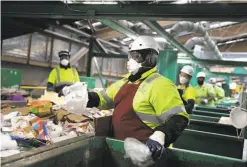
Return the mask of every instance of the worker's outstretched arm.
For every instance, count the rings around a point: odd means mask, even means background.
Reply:
[[[100,109],[112,109],[114,106],[114,98],[117,93],[119,90],[127,81],[126,79],[123,79],[116,82],[106,89],[103,90],[99,92],[89,92],[88,94],[89,100],[87,106],[88,107],[96,107]]]
[[[190,99],[188,100],[187,101],[187,105],[186,103],[185,108],[188,114],[192,114],[192,111],[194,107],[195,101],[196,100]]]
[[[55,88],[53,83],[49,82],[47,84],[47,91],[55,91]]]
[[[87,107],[90,108],[96,107],[97,109],[99,107],[100,99],[98,94],[94,92],[88,92],[88,100]]]
[[[170,80],[162,78],[154,80],[153,86],[150,92],[150,96],[149,101],[153,108],[155,116],[159,119],[160,124],[154,129],[154,133],[150,136],[146,143],[150,150],[154,156],[152,156],[154,160],[162,156],[162,147],[168,147],[171,143],[175,142],[187,125],[189,116],[185,109],[184,105],[176,88],[174,84]]]
[[[167,147],[171,144],[175,142],[180,135],[182,134],[183,130],[187,127],[188,123],[188,118],[185,117],[180,115],[175,115],[171,117],[166,123],[159,126],[155,128],[155,131],[160,131],[164,133],[165,135],[165,145],[163,146]]]

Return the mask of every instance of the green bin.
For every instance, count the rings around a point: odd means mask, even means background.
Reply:
[[[124,143],[120,141],[115,140],[96,137],[79,137],[72,139],[68,140],[45,147],[32,150],[28,152],[12,156],[8,158],[2,159],[1,163],[2,167],[69,167],[135,167],[129,159],[124,158],[125,153],[124,150]],[[245,161],[238,159],[202,153],[180,149],[174,148],[166,148],[166,155],[158,161],[152,166],[157,167],[181,167],[179,166],[188,167],[217,167],[221,166],[232,167],[246,167],[247,165]]]
[[[212,122],[217,122],[221,119],[220,118],[216,117],[205,116],[201,115],[190,114],[190,119],[198,120]]]
[[[229,157],[233,158],[242,159],[243,153],[244,140],[245,139],[232,136],[219,134],[212,133],[186,129],[183,133],[176,141],[173,145],[176,148],[184,149],[194,151],[205,153],[212,154]]]
[[[230,109],[223,108],[219,108],[206,106],[197,106],[196,105],[195,110],[207,111],[212,112],[222,113],[229,114],[230,110]]]
[[[213,117],[218,117],[219,118],[223,116],[224,117],[229,117],[229,114],[216,112],[200,110],[192,110],[192,113],[196,115],[199,115]]]
[[[22,78],[22,74],[20,70],[12,69],[1,68],[1,88],[4,87],[11,87],[16,85],[20,86]]]
[[[229,135],[233,136],[237,136],[237,132],[236,128],[230,125],[226,125],[217,123],[204,121],[198,120],[196,120],[190,119],[190,123],[187,128],[188,129],[196,130],[201,131],[209,132],[213,133]]]
[[[80,76],[80,81],[82,82],[86,82],[88,84],[88,88],[90,89],[94,89],[95,87],[95,83],[96,79],[91,77],[86,77]]]

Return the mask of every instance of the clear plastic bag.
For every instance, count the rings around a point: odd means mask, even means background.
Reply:
[[[154,163],[151,156],[151,153],[148,147],[144,144],[138,140],[134,138],[126,138],[124,142],[124,148],[126,152],[125,158],[130,158],[132,161],[132,163],[140,167],[147,167],[153,164]]]
[[[64,99],[65,101],[65,106],[64,106],[67,111],[71,113],[78,114],[76,115],[81,115],[87,112],[86,110],[87,102],[88,104],[88,99],[87,84],[82,82],[77,82],[77,83],[68,87],[66,87],[63,89],[63,93],[65,97]]]

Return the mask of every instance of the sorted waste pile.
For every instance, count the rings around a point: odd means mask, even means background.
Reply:
[[[89,109],[87,108],[83,115],[78,115],[68,112],[62,104],[63,96],[61,100],[57,95],[51,95],[49,92],[38,100],[33,100],[28,102],[27,106],[17,108],[8,104],[1,104],[1,138],[2,142],[1,149],[1,157],[5,157],[25,151],[31,148],[39,147],[44,146],[61,141],[83,135],[88,134],[95,134],[94,121],[95,118],[107,116],[112,115],[112,111],[105,110],[101,111],[95,108]],[[51,100],[49,96],[52,98]]]

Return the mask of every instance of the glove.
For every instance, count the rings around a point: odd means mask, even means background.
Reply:
[[[201,104],[205,105],[206,103],[207,105],[208,101],[207,99],[203,99],[201,102]]]
[[[161,158],[165,151],[164,145],[165,139],[165,134],[163,132],[159,131],[155,131],[149,138],[146,143],[146,144],[150,150],[151,154],[152,152],[152,157],[154,161],[155,161]]]
[[[217,101],[219,99],[215,97],[214,100]]]

